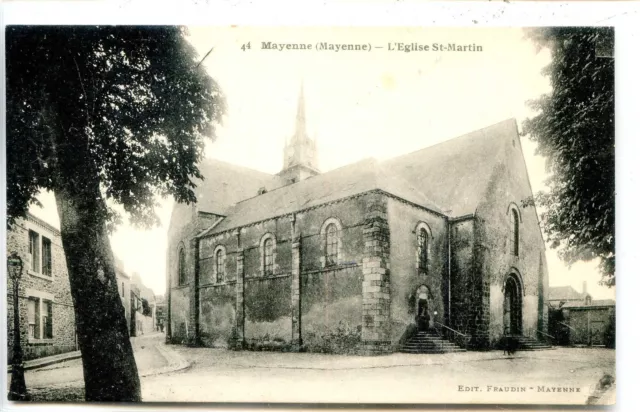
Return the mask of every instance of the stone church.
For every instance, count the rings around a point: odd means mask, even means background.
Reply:
[[[205,179],[196,190],[198,204],[191,206],[177,204],[172,213],[168,237],[167,264],[167,338],[169,342],[239,349],[375,354],[404,350],[420,336],[419,349],[439,341],[442,348],[491,349],[506,335],[533,344],[547,336],[547,306],[548,276],[544,244],[535,208],[521,205],[532,193],[515,120],[511,119],[424,149],[385,161],[368,159],[324,173],[318,171],[316,142],[306,133],[304,99],[301,91],[294,135],[285,143],[283,168],[276,176],[210,159],[199,165]]]

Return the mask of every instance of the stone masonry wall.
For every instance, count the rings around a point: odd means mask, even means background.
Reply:
[[[296,214],[296,225],[300,233],[300,296],[301,338],[304,349],[311,352],[356,353],[360,347],[362,328],[362,303],[363,299],[362,260],[365,248],[364,239],[365,217],[368,201],[374,195],[366,194]],[[324,260],[324,242],[321,234],[322,228],[329,219],[336,219],[340,225],[338,260],[334,266],[326,266]]]
[[[465,339],[459,335],[452,336],[458,344],[463,345],[467,339],[476,336],[473,342],[467,342],[474,346],[483,346],[478,342],[476,330],[479,322],[483,320],[480,311],[482,302],[480,300],[482,283],[481,282],[482,275],[475,265],[474,258],[475,249],[474,244],[475,233],[474,228],[474,218],[451,222],[451,297],[451,327],[467,336]],[[485,336],[485,347],[486,345],[486,334]]]
[[[437,326],[433,321],[448,325],[448,292],[447,241],[446,222],[444,218],[424,209],[393,198],[388,198],[388,211],[390,235],[391,305],[390,313],[391,331],[390,340],[398,350],[415,329],[415,319],[417,307],[416,292],[421,285],[426,285],[429,291],[428,310],[433,326]],[[418,224],[427,226],[429,230],[427,267],[424,271],[418,267],[418,249],[417,230]]]
[[[36,218],[19,219],[12,229],[7,232],[7,253],[18,252],[24,263],[24,267],[19,289],[19,304],[21,343],[25,360],[76,350],[75,329],[75,318],[65,258],[60,236],[58,231]],[[28,300],[29,296],[52,300],[52,317],[53,339],[36,339],[28,337]],[[29,229],[39,233],[41,242],[43,236],[51,240],[52,277],[48,277],[30,270],[31,264],[29,252]],[[12,359],[14,305],[13,304],[13,282],[7,278],[7,321],[8,333],[7,337],[8,359],[10,363]],[[42,257],[42,248],[40,255]]]
[[[200,239],[199,253],[200,289],[200,324],[201,340],[205,345],[236,348],[346,353],[357,351],[360,345],[362,317],[362,281],[361,262],[364,250],[363,225],[367,202],[366,195],[309,210],[209,236]],[[339,260],[335,266],[324,267],[321,228],[328,218],[337,219],[341,226]],[[260,242],[268,234],[274,235],[276,247],[273,273],[269,275],[262,274]],[[221,247],[226,251],[225,276],[220,282],[215,279],[214,251]]]
[[[589,345],[602,346],[607,344],[607,334],[612,326],[611,323],[616,319],[613,317],[614,307],[591,307],[587,308],[579,308],[563,309],[564,320],[563,322],[569,325],[569,345]]]
[[[167,321],[166,338],[167,342],[196,344],[195,340],[197,325],[196,272],[196,258],[199,251],[197,245],[192,243],[196,233],[212,224],[218,218],[214,215],[210,215],[197,213],[195,206],[181,205],[176,205],[172,213],[171,223],[168,232],[168,240],[166,260],[167,302]],[[178,254],[181,247],[185,249],[186,282],[181,286],[178,282]]]
[[[496,154],[505,161],[497,164],[492,173],[489,186],[483,201],[478,207],[476,213],[475,239],[476,257],[479,270],[484,274],[483,283],[483,315],[489,312],[488,327],[488,344],[493,347],[504,333],[504,291],[506,278],[512,273],[521,279],[523,291],[522,302],[522,322],[523,334],[535,338],[539,336],[539,330],[547,334],[548,312],[546,303],[548,299],[548,272],[545,254],[545,246],[539,225],[535,207],[523,207],[522,202],[532,195],[531,188],[518,135],[514,125],[513,140],[505,142],[503,149],[504,153]],[[512,255],[510,247],[510,208],[515,208],[520,215],[519,232],[519,256]]]
[[[365,252],[362,262],[363,281],[362,332],[362,354],[376,354],[387,353],[392,350],[389,326],[391,297],[390,292],[390,271],[389,266],[390,248],[389,229],[387,209],[387,199],[382,195],[378,195],[370,199],[368,204],[364,230],[365,246]]]

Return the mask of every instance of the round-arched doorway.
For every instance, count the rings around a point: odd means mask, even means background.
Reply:
[[[504,335],[522,335],[522,294],[523,296],[522,286],[518,276],[512,272],[507,278],[505,282],[504,295]]]
[[[416,317],[416,321],[419,331],[424,331],[428,330],[430,317],[429,314],[429,290],[426,285],[422,285],[417,288],[415,296],[416,308],[415,307]]]

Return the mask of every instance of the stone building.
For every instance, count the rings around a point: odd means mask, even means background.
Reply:
[[[550,333],[555,337],[557,343],[561,345],[578,345],[615,347],[615,301],[610,299],[595,300],[588,292],[584,281],[582,294],[578,292],[570,286],[550,287],[549,298],[550,305],[549,324]]]
[[[133,272],[131,279],[131,292],[130,305],[132,309],[130,320],[130,336],[139,336],[156,331],[156,310],[155,295],[152,289],[145,286],[139,274]]]
[[[125,272],[123,261],[118,258],[114,256],[115,264],[115,269],[118,289],[125,311],[125,317],[130,323],[131,315],[131,301],[130,297],[131,293],[131,276]],[[131,329],[129,326],[129,330]]]
[[[19,303],[21,334],[21,342],[25,360],[72,351],[77,349],[74,309],[70,289],[65,257],[59,230],[29,213],[26,218],[18,220],[7,233],[7,253],[17,252],[22,259],[24,266],[19,291]],[[12,281],[7,278],[7,296],[8,360],[12,360],[14,306]]]
[[[565,286],[549,287],[548,301],[550,307],[557,309],[568,303],[582,303],[591,298],[591,295],[587,291],[587,284],[585,280],[582,285],[582,292],[578,292],[571,286]]]
[[[318,172],[316,146],[305,130],[304,101],[301,94],[294,136],[285,143],[283,171],[272,175],[209,159],[199,166],[206,180],[195,190],[199,201],[195,206],[175,205],[168,233],[167,272],[167,339],[172,342],[211,346],[373,354],[400,350],[408,339],[425,329],[467,348],[485,349],[494,346],[505,335],[534,338],[547,331],[547,300],[548,278],[544,244],[535,208],[522,206],[522,201],[532,194],[515,120],[508,120],[434,146],[385,161],[365,160],[325,173]]]

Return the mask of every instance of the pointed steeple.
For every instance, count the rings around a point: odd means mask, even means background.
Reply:
[[[284,150],[283,169],[279,174],[292,182],[296,182],[319,173],[317,166],[317,155],[316,142],[310,138],[307,132],[304,89],[303,83],[301,81],[299,94],[294,135],[285,145]]]
[[[299,94],[296,121],[296,126],[295,130],[294,139],[302,138],[306,136],[306,114],[305,109],[304,86],[301,80]]]

